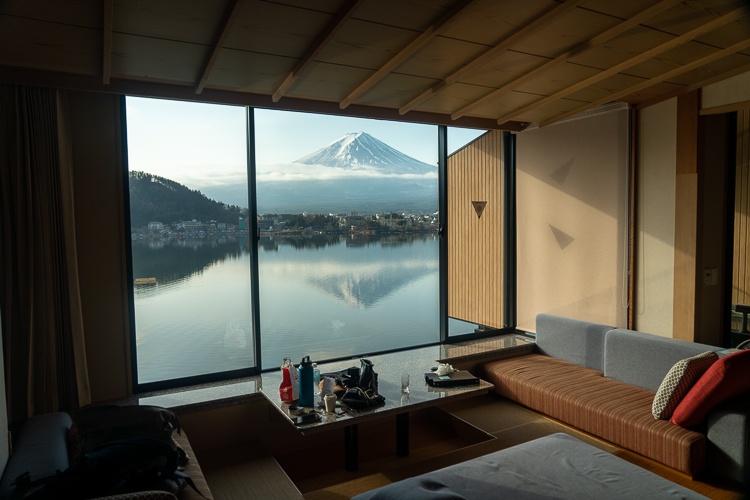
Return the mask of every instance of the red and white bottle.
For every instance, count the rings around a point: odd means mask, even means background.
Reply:
[[[279,389],[280,393],[280,398],[282,402],[289,403],[298,399],[298,372],[292,363],[290,357],[284,357],[281,368],[282,374],[282,381]]]

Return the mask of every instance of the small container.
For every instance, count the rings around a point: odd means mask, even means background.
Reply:
[[[336,395],[331,393],[324,396],[324,401],[325,409],[326,413],[335,413],[335,410],[337,398]]]
[[[324,377],[323,380],[320,396],[322,401],[324,401],[324,397],[329,394],[333,394],[333,390],[335,382],[333,378],[329,377]]]
[[[316,395],[320,393],[320,371],[317,365],[317,363],[313,362],[313,372],[314,394],[317,394]]]

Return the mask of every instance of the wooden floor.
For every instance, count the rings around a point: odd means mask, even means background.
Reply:
[[[564,432],[710,498],[721,500],[732,500],[746,498],[730,485],[711,480],[693,481],[689,477],[650,460],[599,440],[539,414],[502,399],[492,394],[444,406],[441,410],[422,413],[411,418],[411,451],[409,457],[402,458],[395,455],[393,431],[387,425],[360,430],[360,470],[354,473],[343,470],[342,443],[335,436],[327,445],[278,457],[264,457],[248,460],[247,447],[215,452],[209,455],[198,457],[211,490],[217,499],[277,498],[303,498],[307,500],[328,500],[347,499],[356,494],[403,479],[451,465],[557,432]],[[272,478],[285,476],[288,484],[284,485]]]

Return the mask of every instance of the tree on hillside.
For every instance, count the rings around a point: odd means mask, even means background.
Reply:
[[[129,177],[130,210],[132,227],[142,227],[153,221],[159,221],[169,224],[176,222],[193,219],[204,222],[211,221],[236,224],[243,213],[242,209],[235,205],[228,205],[208,198],[199,191],[191,189],[174,181],[149,173],[137,171],[131,171]]]

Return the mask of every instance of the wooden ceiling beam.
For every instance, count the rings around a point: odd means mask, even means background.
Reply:
[[[228,7],[218,36],[213,46],[212,52],[205,64],[199,81],[195,88],[195,94],[201,94],[221,51],[239,13],[241,0],[232,0]]]
[[[340,30],[351,17],[364,0],[349,0],[347,6],[337,15],[309,48],[303,57],[287,75],[281,84],[277,88],[272,95],[273,102],[278,102],[293,84],[314,60],[320,52]]]
[[[647,9],[590,39],[559,55],[527,73],[510,81],[487,95],[453,113],[452,117],[457,118],[499,96],[519,86],[546,71],[576,56],[601,45],[656,15],[683,1],[681,0],[662,0]]]
[[[475,71],[523,38],[538,30],[556,18],[568,12],[581,4],[582,0],[568,0],[563,3],[551,8],[523,27],[501,40],[494,46],[478,57],[460,68],[400,108],[399,113],[404,114],[414,109],[419,105],[455,83],[460,79]]]
[[[498,124],[515,119],[529,111],[537,109],[605,79],[686,43],[701,35],[705,34],[719,28],[744,16],[747,12],[746,7],[740,7],[731,12],[702,25],[682,35],[631,58],[608,69],[599,72],[560,91],[498,118]]]
[[[113,39],[113,0],[103,0],[103,16],[102,31],[103,37],[102,54],[102,81],[105,85],[109,84],[111,76],[112,51]]]
[[[199,96],[195,94],[192,85],[178,85],[167,83],[116,78],[112,78],[110,84],[105,86],[97,76],[58,72],[4,65],[0,65],[0,83],[49,87],[71,90],[127,95],[132,96],[170,99],[204,103],[248,106],[257,108],[304,112],[332,115],[395,121],[399,122],[449,126],[489,130],[495,129],[517,131],[523,130],[524,123],[509,123],[500,128],[494,119],[477,117],[465,117],[457,122],[451,120],[449,115],[443,113],[415,111],[407,117],[400,116],[397,109],[366,105],[354,104],[342,111],[337,102],[294,97],[290,96],[274,104],[270,95],[208,88]]]
[[[746,49],[750,46],[750,38],[714,53],[691,62],[627,88],[604,97],[580,107],[539,123],[540,127],[547,126],[576,115],[603,104],[614,101],[639,91],[650,87],[715,61]]]
[[[393,57],[371,76],[356,88],[345,98],[340,103],[340,108],[344,109],[351,104],[358,98],[384,78],[392,71],[424,46],[442,31],[458,21],[462,15],[466,13],[466,8],[476,0],[459,0],[450,10],[431,26],[427,28],[414,40]]]

